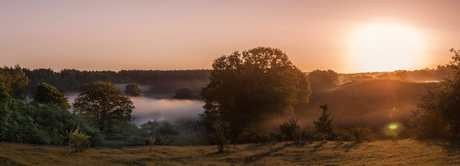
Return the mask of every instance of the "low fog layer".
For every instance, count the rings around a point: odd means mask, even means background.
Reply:
[[[160,120],[167,119],[173,121],[182,120],[186,120],[190,119],[195,120],[199,118],[198,114],[203,113],[203,108],[204,102],[197,100],[187,100],[165,99],[156,99],[145,97],[130,97],[135,107],[132,113],[132,122],[136,125],[140,125],[150,120]],[[70,94],[66,95],[71,105],[78,94]]]

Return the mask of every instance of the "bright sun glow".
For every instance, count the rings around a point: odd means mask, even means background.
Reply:
[[[354,70],[365,71],[384,71],[405,70],[414,68],[425,62],[424,51],[425,45],[423,37],[416,31],[407,27],[387,24],[378,24],[366,27],[357,31],[351,41],[352,52],[351,53],[350,64],[353,66]]]

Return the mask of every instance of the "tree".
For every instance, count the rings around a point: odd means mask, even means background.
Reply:
[[[337,86],[339,82],[338,81],[338,75],[335,71],[331,70],[324,71],[320,70],[315,70],[307,75],[310,82],[312,90],[323,90],[332,88]]]
[[[314,121],[313,123],[315,124],[315,128],[318,133],[322,133],[326,134],[330,137],[332,136],[334,128],[335,128],[332,122],[334,118],[335,117],[330,117],[331,115],[332,114],[327,112],[328,110],[327,104],[323,105],[320,106],[320,107],[323,111],[322,116],[318,118],[318,121]]]
[[[175,94],[174,98],[177,99],[188,99],[192,98],[192,96],[191,92],[189,88],[179,88],[181,89],[177,89],[175,92]]]
[[[209,81],[206,87],[202,89],[200,94],[205,102],[204,108],[207,110],[201,116],[206,126],[210,126],[213,121],[228,121],[232,123],[234,131],[238,133],[251,124],[263,121],[265,117],[269,117],[273,115],[279,115],[285,113],[292,113],[295,105],[303,103],[308,103],[311,92],[309,82],[305,74],[298,69],[288,58],[286,54],[279,49],[264,47],[259,47],[238,53],[237,50],[230,55],[225,55],[216,59],[212,65],[213,69],[210,74]]]
[[[409,126],[413,129],[415,135],[419,137],[460,137],[460,105],[457,103],[460,103],[460,50],[451,49],[450,51],[454,53],[453,59],[450,63],[451,71],[447,77],[441,79],[439,84],[432,84],[427,87],[425,93],[421,97],[416,110],[414,110],[409,122]]]
[[[124,96],[122,91],[117,88],[110,82],[104,82],[98,81],[91,84],[84,84],[80,89],[80,93],[75,99],[74,105],[75,109],[74,112],[79,114],[85,118],[94,125],[98,127],[101,132],[103,132],[107,124],[111,122],[120,123],[128,123],[131,119],[131,113],[134,108],[133,104],[129,98]]]
[[[41,104],[46,104],[64,109],[70,109],[71,107],[68,103],[66,96],[65,98],[63,93],[59,92],[55,87],[50,85],[46,83],[42,83],[38,85],[37,84],[37,89],[34,96],[34,101]]]
[[[125,94],[132,96],[141,96],[142,94],[141,88],[140,90],[138,84],[134,83],[129,83],[131,84],[126,85],[125,92]]]
[[[399,71],[397,71],[394,76],[396,78],[399,80],[403,81],[406,80],[406,72],[408,71],[401,70]]]
[[[213,132],[208,136],[217,144],[218,148],[218,152],[230,151],[230,145],[231,141],[230,139],[231,135],[230,133],[231,129],[229,129],[230,123],[231,122],[227,122],[223,121],[224,122],[217,123],[213,123],[212,128],[213,126]]]
[[[388,79],[386,80],[390,79],[390,75],[387,73],[383,73],[385,74],[378,75],[377,78],[380,79]]]
[[[29,81],[28,77],[25,76],[25,74],[22,69],[19,65],[17,65],[13,68],[14,67],[8,68],[10,67],[5,66],[2,68],[0,68],[0,76],[1,74],[3,79],[0,81],[4,82],[4,88],[7,93],[14,99],[18,99],[20,100],[25,99],[25,90],[24,86],[28,85]]]

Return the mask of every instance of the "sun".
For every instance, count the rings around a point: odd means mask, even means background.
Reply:
[[[374,24],[358,30],[351,39],[351,55],[349,59],[352,70],[363,72],[383,71],[406,70],[415,68],[425,61],[424,52],[425,44],[423,36],[413,29],[404,26],[388,24]]]

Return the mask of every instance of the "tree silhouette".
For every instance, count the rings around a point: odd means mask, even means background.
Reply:
[[[214,60],[213,67],[209,77],[210,83],[199,93],[205,102],[205,107],[206,111],[202,115],[204,122],[210,123],[205,125],[210,126],[213,121],[207,119],[223,120],[231,122],[235,132],[239,133],[253,122],[256,123],[263,121],[264,117],[268,117],[285,113],[293,113],[294,106],[300,103],[308,103],[310,94],[310,89],[309,82],[305,74],[303,73],[289,61],[287,55],[279,49],[264,47],[259,47],[238,53],[237,51],[229,55],[225,55]]]

